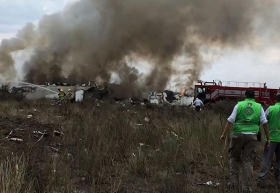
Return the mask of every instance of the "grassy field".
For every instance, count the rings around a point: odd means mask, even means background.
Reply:
[[[105,192],[118,193],[133,192],[137,193],[156,192],[231,192],[224,189],[223,184],[227,182],[229,173],[228,168],[227,144],[219,141],[219,137],[223,129],[227,117],[231,112],[232,104],[223,103],[214,105],[212,109],[204,110],[199,113],[190,108],[178,108],[150,106],[135,106],[128,104],[109,102],[99,103],[101,107],[97,107],[95,102],[77,103],[55,106],[51,106],[49,101],[30,101],[2,100],[0,106],[0,133],[1,137],[0,166],[0,193],[22,193],[33,192],[56,193],[60,192],[93,193]],[[209,181],[221,184],[217,187],[200,185],[196,183],[204,183]],[[264,190],[257,190],[253,192],[277,192],[275,188]],[[258,155],[261,155],[262,143],[258,147]],[[13,138],[19,139],[24,141],[14,141]],[[258,168],[255,172],[255,180],[258,172]]]

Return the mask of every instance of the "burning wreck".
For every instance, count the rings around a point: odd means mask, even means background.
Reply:
[[[102,99],[107,96],[108,96],[110,92],[109,91],[108,87],[106,86],[94,84],[96,85],[92,86],[86,90],[85,89],[84,95],[84,99]]]
[[[15,94],[21,94],[25,95],[29,93],[34,93],[36,92],[36,88],[38,87],[35,86],[15,86],[11,87],[8,91],[10,92],[8,93]]]
[[[149,93],[148,99],[149,103],[153,104],[162,105],[181,106],[192,106],[194,98],[191,94],[186,94],[185,89],[181,89],[183,90],[179,93],[168,90],[164,90],[163,92],[156,92],[154,91]]]
[[[28,94],[29,93],[35,93],[37,88],[37,86],[33,85],[11,85],[13,86],[6,84],[4,84],[0,83],[0,87],[1,93],[8,93],[14,95],[20,95],[24,96]]]
[[[84,86],[85,98],[101,97],[109,94],[121,99],[132,97],[140,98],[141,92],[146,92],[158,89],[167,95],[162,101],[173,104],[175,100],[164,90],[174,76],[184,77],[185,81],[174,78],[174,82],[179,83],[178,87],[189,89],[200,76],[207,65],[213,61],[204,50],[232,48],[241,49],[255,41],[254,37],[256,30],[252,25],[264,13],[271,13],[271,8],[278,7],[270,3],[265,5],[248,1],[223,1],[213,0],[209,1],[195,0],[188,1],[158,0],[151,1],[147,0],[139,1],[106,0],[102,1],[92,0],[81,0],[69,5],[60,12],[43,16],[36,25],[30,22],[17,32],[15,37],[8,39],[3,39],[0,46],[0,64],[1,70],[0,74],[3,80],[12,81],[19,78],[20,74],[24,75],[23,81],[41,85],[48,80],[54,80],[62,83],[66,77],[69,81],[68,85],[60,84],[55,85],[61,87],[72,87],[76,81],[92,80],[106,82],[111,82],[112,77],[116,75],[123,86],[122,92],[112,93],[111,89],[89,88],[93,86]],[[17,52],[21,52],[26,58],[20,61],[22,72],[17,72],[15,56]],[[52,91],[54,97],[57,92],[57,88],[53,89],[50,85],[46,87]],[[76,91],[81,90],[81,85]],[[34,93],[39,93],[41,88]]]
[[[89,101],[99,99],[97,100],[111,99],[117,101],[126,101],[132,104],[145,104],[147,103],[159,105],[184,106],[192,106],[193,97],[190,95],[185,93],[185,88],[180,92],[174,92],[169,90],[165,90],[161,92],[155,92],[153,91],[149,93],[136,93],[132,92],[125,93],[126,89],[121,84],[117,84],[99,85],[92,81],[90,81],[86,84],[71,85],[67,83],[55,83],[51,84],[47,83],[44,85],[36,85],[29,83],[23,82],[19,82],[18,86],[13,86],[3,85],[1,90],[5,90],[7,94],[8,93],[14,95],[21,96],[28,99],[38,99],[42,98],[58,100],[59,96],[59,89],[63,92],[71,92],[72,97],[71,100],[73,102]],[[49,93],[52,92],[52,94]]]

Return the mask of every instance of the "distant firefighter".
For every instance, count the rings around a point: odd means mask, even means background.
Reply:
[[[70,103],[72,98],[72,93],[71,89],[68,89],[68,91],[66,95],[66,99],[68,103]]]
[[[63,100],[64,99],[66,95],[64,91],[62,91],[64,90],[60,88],[58,89],[59,91],[58,95],[59,99],[59,100]]]

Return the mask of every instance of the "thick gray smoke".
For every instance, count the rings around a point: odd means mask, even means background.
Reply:
[[[144,90],[164,89],[171,76],[177,73],[176,65],[172,67],[171,63],[179,56],[184,56],[186,60],[186,68],[183,72],[189,79],[182,85],[188,88],[198,79],[203,68],[207,62],[203,58],[202,48],[206,49],[214,46],[240,48],[253,42],[256,34],[255,23],[262,17],[262,13],[269,12],[274,5],[273,1],[265,4],[257,0],[132,0],[82,0],[64,9],[61,13],[45,16],[39,22],[38,29],[29,24],[19,32],[16,38],[2,41],[0,49],[0,72],[6,79],[15,77],[16,73],[11,55],[12,52],[29,48],[33,50],[30,59],[24,62],[25,80],[34,83],[43,83],[47,81],[65,81],[68,77],[68,82],[72,83],[100,79],[104,82],[109,82],[113,72],[119,75],[123,85],[122,93],[129,90],[135,95]],[[151,71],[144,75],[139,73],[133,66],[134,61],[148,61],[151,66]]]

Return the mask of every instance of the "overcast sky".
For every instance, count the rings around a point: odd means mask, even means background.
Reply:
[[[237,51],[233,51],[221,52],[218,59],[205,67],[204,71],[202,74],[201,79],[207,81],[216,79],[224,81],[230,80],[233,81],[260,82],[266,82],[268,87],[280,88],[280,47],[276,44],[272,44],[269,36],[262,44],[258,51],[253,51],[249,49],[245,49]],[[75,1],[73,0],[0,0],[0,41],[5,38],[11,38],[28,22],[37,23],[44,14],[51,14],[60,11],[66,4]]]

